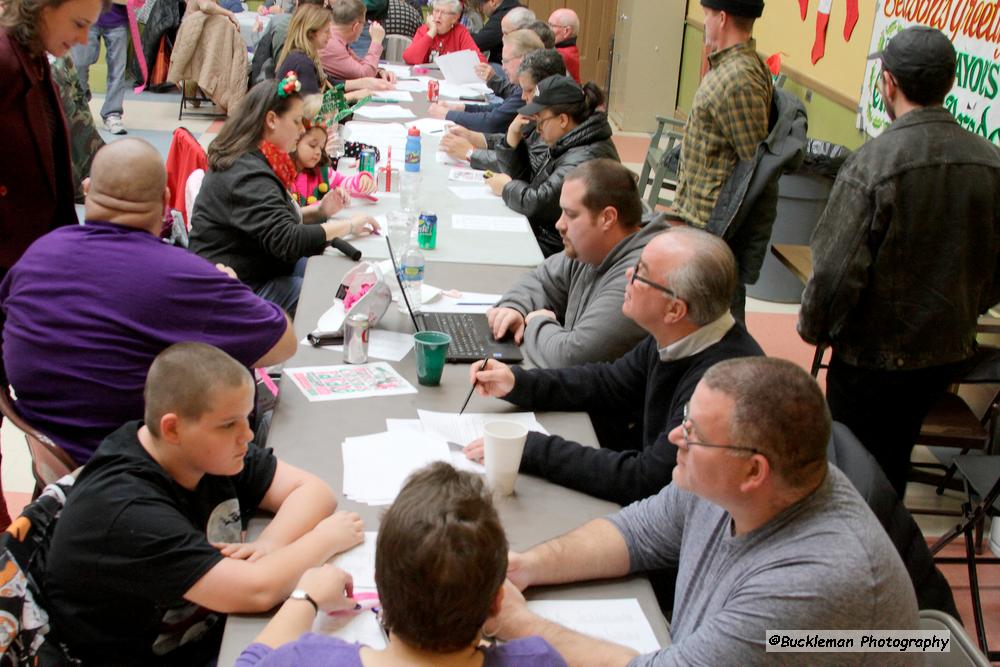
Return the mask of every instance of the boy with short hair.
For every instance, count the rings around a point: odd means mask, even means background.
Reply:
[[[329,486],[313,475],[277,460],[270,450],[254,446],[248,416],[254,406],[254,384],[247,369],[219,349],[200,343],[179,343],[164,350],[152,363],[145,386],[145,422],[129,422],[109,436],[81,472],[54,531],[43,586],[54,629],[73,655],[91,664],[198,665],[207,663],[217,653],[224,613],[265,611],[285,599],[302,573],[363,540],[363,525],[356,513],[333,513],[337,502]],[[256,541],[242,544],[241,535],[249,518],[258,507],[276,515]]]

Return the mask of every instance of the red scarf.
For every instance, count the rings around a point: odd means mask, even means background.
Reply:
[[[287,190],[291,191],[297,174],[294,163],[289,153],[283,151],[272,143],[262,139],[259,147],[270,166]]]

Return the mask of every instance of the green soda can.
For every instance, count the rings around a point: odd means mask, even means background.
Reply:
[[[418,228],[418,244],[421,249],[436,249],[437,215],[433,212],[422,212],[419,217]]]

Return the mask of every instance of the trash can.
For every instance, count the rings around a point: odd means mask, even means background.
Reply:
[[[809,140],[803,162],[795,171],[782,175],[778,183],[779,190],[775,222],[772,229],[771,244],[794,244],[807,245],[814,229],[825,207],[837,172],[850,153],[846,147],[822,141]],[[802,282],[768,250],[757,283],[747,286],[747,295],[757,299],[782,303],[800,303],[804,286]]]

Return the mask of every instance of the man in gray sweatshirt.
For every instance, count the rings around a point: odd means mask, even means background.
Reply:
[[[564,250],[548,258],[503,295],[498,305],[486,314],[498,340],[510,332],[523,347],[526,357],[539,368],[559,368],[591,362],[613,361],[635,346],[647,333],[622,313],[627,269],[635,265],[648,241],[667,228],[660,215],[642,225],[642,206],[635,177],[626,167],[611,159],[595,159],[580,165],[566,177],[560,195],[561,217],[555,225],[563,240]]]
[[[923,657],[908,653],[767,653],[767,630],[878,630],[917,629],[918,611],[912,584],[892,542],[850,481],[826,460],[831,421],[821,390],[806,372],[786,360],[754,357],[721,361],[704,374],[685,411],[685,420],[671,432],[670,439],[679,449],[672,482],[659,493],[525,552],[510,554],[503,606],[497,626],[503,639],[540,634],[572,665],[618,665],[622,666],[807,664],[812,665],[890,665],[923,664]],[[618,577],[669,566],[678,567],[671,628],[672,644],[643,656],[628,648],[582,635],[531,613],[518,590],[529,586]]]

